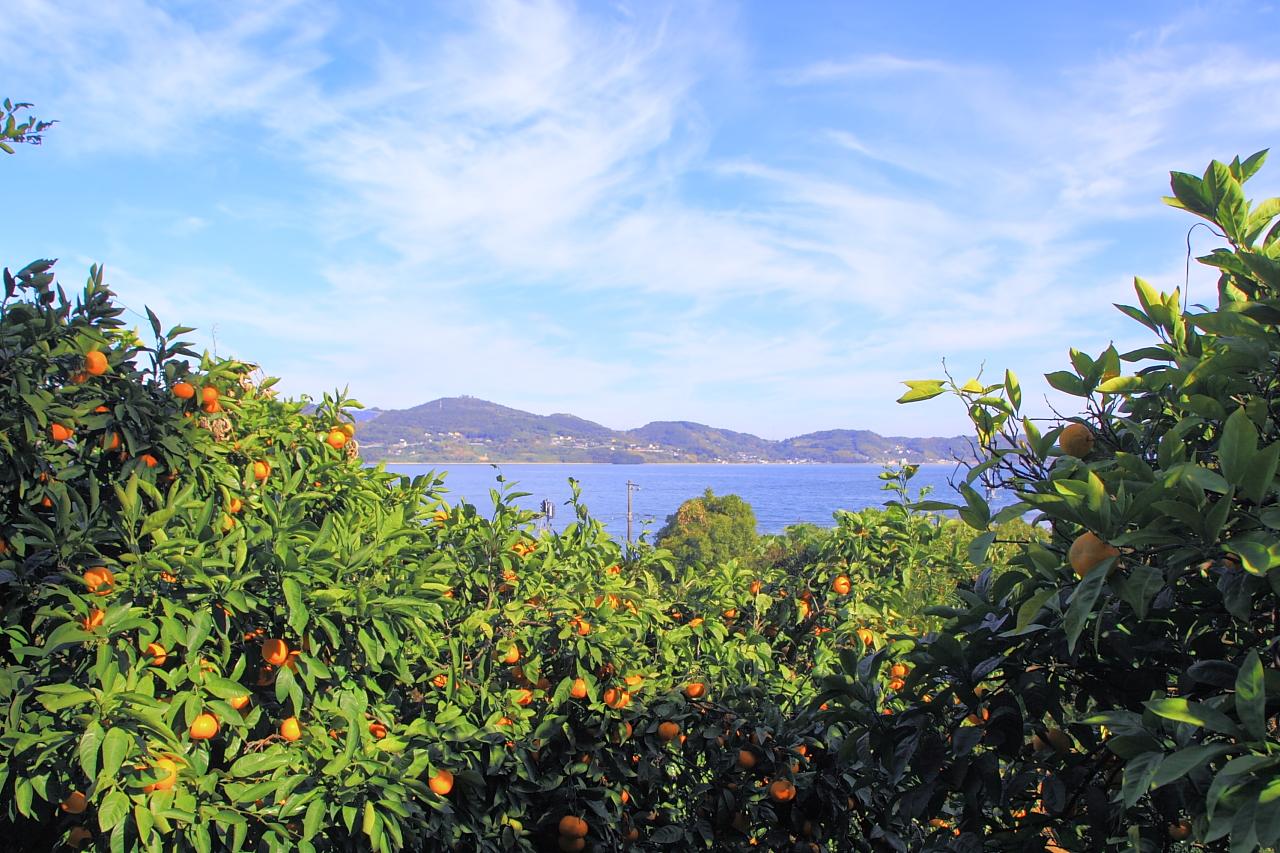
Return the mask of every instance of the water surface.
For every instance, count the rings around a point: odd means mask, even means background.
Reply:
[[[712,488],[716,494],[737,494],[754,508],[760,533],[779,533],[788,525],[805,522],[832,527],[834,511],[879,506],[894,495],[881,489],[883,466],[876,464],[650,464],[639,465],[514,463],[497,466],[465,463],[439,465],[389,464],[387,470],[416,476],[432,470],[447,472],[445,483],[449,504],[465,500],[483,509],[491,506],[489,490],[495,487],[498,473],[530,495],[517,503],[536,512],[545,498],[556,504],[554,523],[558,529],[573,521],[573,510],[563,505],[571,496],[568,477],[580,481],[583,501],[616,537],[626,535],[626,482],[631,481],[640,487],[632,493],[633,531],[636,536],[646,527],[656,532],[682,502]],[[922,464],[910,483],[913,490],[931,486],[934,499],[960,502],[949,481],[962,479],[963,471],[952,464]]]

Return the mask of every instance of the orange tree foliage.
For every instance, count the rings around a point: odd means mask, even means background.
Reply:
[[[1260,155],[1211,165],[1202,176],[1173,173],[1171,204],[1206,219],[1226,244],[1199,260],[1220,271],[1217,307],[1188,309],[1179,291],[1164,295],[1138,279],[1138,306],[1118,306],[1155,336],[1151,344],[1123,354],[1111,347],[1096,357],[1072,350],[1072,369],[1047,376],[1054,388],[1080,399],[1079,430],[1057,423],[1044,432],[1022,414],[1020,385],[1010,372],[1001,383],[913,380],[903,402],[927,399],[949,390],[965,402],[983,452],[955,509],[980,534],[976,549],[992,539],[991,522],[1032,510],[1052,533],[1050,540],[1023,546],[1010,571],[982,574],[956,605],[934,611],[949,621],[910,651],[904,710],[886,720],[867,707],[865,677],[876,670],[866,659],[827,695],[858,749],[843,772],[853,780],[860,811],[873,815],[881,837],[895,849],[1130,850],[1269,848],[1280,842],[1280,741],[1277,737],[1280,520],[1276,477],[1280,443],[1280,198],[1248,203],[1242,187],[1264,162]],[[994,516],[973,483],[1016,490],[1020,503]]]
[[[56,284],[48,261],[6,275],[0,329],[0,586],[4,639],[0,649],[0,835],[19,848],[44,851],[62,843],[105,850],[394,850],[615,849],[841,849],[871,827],[848,808],[855,781],[841,771],[844,742],[818,699],[823,679],[857,665],[911,619],[871,614],[833,579],[857,570],[846,552],[800,568],[681,567],[660,549],[625,554],[580,505],[576,522],[561,534],[539,534],[504,484],[490,511],[445,503],[436,477],[405,478],[361,466],[347,399],[327,397],[315,408],[277,399],[247,363],[200,357],[150,315],[153,345],[126,328],[97,268],[74,299]],[[893,699],[888,673],[872,689],[877,707]],[[565,817],[585,820],[585,837],[559,832]],[[899,582],[883,562],[875,583],[886,589]]]

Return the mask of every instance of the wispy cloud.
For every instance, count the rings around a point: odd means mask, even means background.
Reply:
[[[884,54],[872,54],[841,61],[827,60],[813,63],[802,68],[786,72],[782,77],[783,82],[792,85],[804,85],[830,81],[904,74],[933,74],[954,72],[956,68],[951,64],[931,59],[917,59]]]
[[[347,383],[369,404],[409,405],[442,393],[471,393],[543,411],[568,410],[620,427],[647,417],[687,417],[780,436],[815,428],[857,425],[899,432],[959,431],[962,418],[894,409],[900,379],[935,374],[944,355],[963,373],[983,363],[1019,368],[1034,398],[1036,371],[1058,368],[1069,345],[1100,349],[1129,330],[1108,308],[1145,261],[1169,277],[1181,261],[1177,242],[1130,257],[1137,233],[1179,234],[1156,204],[1169,168],[1195,167],[1280,131],[1280,63],[1240,45],[1207,45],[1201,29],[1175,18],[1095,59],[1028,78],[996,57],[934,57],[908,48],[817,59],[784,72],[769,71],[726,4],[580,6],[543,0],[450,5],[448,18],[413,19],[388,33],[358,10],[326,5],[231,5],[196,11],[128,2],[83,6],[16,0],[0,24],[17,64],[36,62],[36,43],[50,66],[54,113],[83,157],[186,156],[231,175],[230,156],[254,163],[205,208],[177,208],[163,229],[234,249],[245,234],[280,235],[281,222],[306,237],[272,273],[230,260],[158,258],[161,248],[120,235],[116,280],[129,303],[147,301],[218,330],[219,345],[283,373],[293,391]],[[283,195],[254,190],[254,181],[297,173]],[[801,115],[773,109],[799,100],[809,105]],[[750,130],[727,141],[725,126],[736,121]]]

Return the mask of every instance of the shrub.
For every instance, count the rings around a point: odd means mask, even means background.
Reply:
[[[756,549],[758,536],[756,518],[751,506],[736,495],[716,496],[709,487],[702,496],[684,501],[655,536],[656,544],[671,553],[676,560],[685,565],[723,563],[731,559],[752,562]]]

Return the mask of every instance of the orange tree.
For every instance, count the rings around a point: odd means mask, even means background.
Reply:
[[[843,734],[829,725],[818,697],[822,683],[887,641],[858,622],[850,587],[827,565],[754,570],[735,561],[687,570],[663,550],[623,551],[579,504],[576,523],[561,533],[539,535],[506,483],[493,493],[492,510],[443,502],[439,477],[404,478],[361,466],[348,399],[327,396],[315,407],[278,399],[248,363],[200,357],[149,313],[151,345],[126,328],[97,268],[74,298],[56,284],[49,261],[6,275],[0,322],[0,594],[4,631],[0,685],[0,831],[17,846],[44,850],[61,843],[115,850],[651,849],[842,848],[869,830],[847,817],[853,780],[841,770]],[[899,690],[888,670],[875,691]]]
[[[843,849],[872,830],[847,814],[854,783],[842,753],[855,748],[818,697],[824,680],[893,652],[884,625],[864,625],[848,577],[830,564],[754,570],[735,562],[686,569],[660,548],[626,553],[581,506],[565,532],[539,535],[508,484],[494,491],[491,510],[445,503],[438,477],[404,478],[361,466],[349,401],[337,395],[312,406],[277,399],[250,364],[198,356],[150,315],[153,345],[126,328],[97,268],[74,300],[55,284],[48,261],[5,276],[6,298],[0,309],[0,598],[5,636],[0,684],[0,832],[28,849],[93,845],[102,850],[587,849]],[[877,714],[900,688],[904,663],[866,688]]]
[[[1276,721],[1280,700],[1276,639],[1280,515],[1275,480],[1280,449],[1280,336],[1280,199],[1250,205],[1242,187],[1264,162],[1262,153],[1243,161],[1213,162],[1202,176],[1173,173],[1171,204],[1205,219],[1226,244],[1200,260],[1220,271],[1217,307],[1190,310],[1179,291],[1163,295],[1138,279],[1138,306],[1118,306],[1155,336],[1151,344],[1123,354],[1111,347],[1095,357],[1072,350],[1072,369],[1048,375],[1053,387],[1080,400],[1080,413],[1044,431],[1021,413],[1021,389],[1012,373],[995,382],[910,381],[904,403],[952,392],[963,400],[974,422],[984,459],[972,468],[959,512],[980,533],[976,549],[991,541],[991,524],[1031,511],[1051,536],[1023,548],[1005,573],[982,572],[954,606],[935,611],[949,622],[924,640],[897,639],[913,668],[892,717],[873,714],[876,657],[827,682],[834,719],[859,746],[849,767],[859,811],[878,827],[866,849],[1157,850],[1176,848],[1251,850],[1280,842]],[[1020,503],[994,514],[973,485],[1013,488]]]

